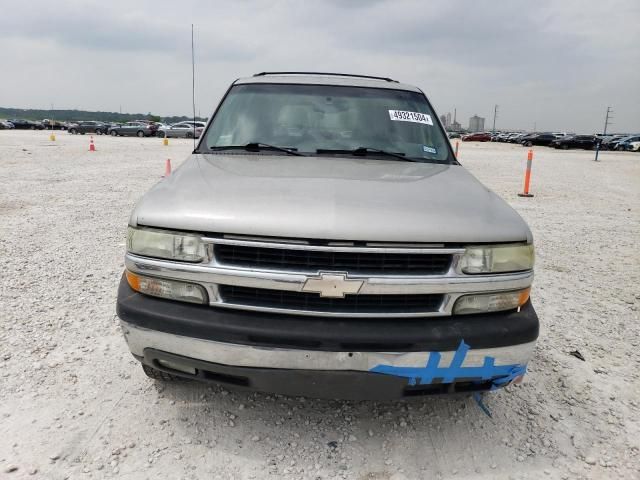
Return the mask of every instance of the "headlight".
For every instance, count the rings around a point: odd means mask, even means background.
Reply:
[[[453,308],[453,314],[470,314],[497,311],[511,310],[519,307],[523,305],[529,300],[530,288],[508,292],[499,292],[488,294],[467,295],[459,297]]]
[[[462,272],[469,274],[496,273],[514,272],[528,270],[532,269],[534,264],[534,248],[532,244],[518,244],[516,245],[496,245],[467,247],[460,264]]]
[[[147,229],[141,229],[129,227],[127,238],[127,251],[138,255],[152,257],[181,261],[192,262],[201,262],[206,256],[205,246],[201,241],[198,235],[183,233],[175,233],[166,231]]]
[[[127,280],[131,288],[136,291],[152,296],[174,300],[203,304],[207,303],[208,299],[203,287],[195,284],[179,281],[140,275],[131,272],[127,270],[126,275]]]

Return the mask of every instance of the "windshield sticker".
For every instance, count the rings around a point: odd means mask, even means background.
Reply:
[[[429,146],[423,145],[423,152],[431,154],[435,154],[437,153],[437,149],[433,147]]]
[[[430,115],[417,112],[404,111],[396,110],[389,110],[389,116],[392,121],[403,121],[407,122],[420,123],[428,125],[433,125]]]

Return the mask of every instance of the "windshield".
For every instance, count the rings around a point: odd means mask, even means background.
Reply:
[[[376,156],[375,150],[399,154],[411,160],[456,163],[450,150],[448,141],[426,99],[422,93],[401,90],[337,86],[274,84],[248,84],[233,86],[216,113],[200,146],[199,153],[224,150],[224,147],[241,146],[257,143],[291,149],[301,153],[317,155],[348,155],[350,151],[365,147],[368,155]]]

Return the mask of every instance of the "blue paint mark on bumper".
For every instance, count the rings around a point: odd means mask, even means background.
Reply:
[[[372,372],[408,378],[408,384],[412,386],[433,383],[435,379],[440,379],[442,383],[452,383],[459,379],[483,381],[492,380],[492,390],[505,386],[512,381],[526,373],[526,365],[517,364],[507,365],[494,365],[495,359],[490,356],[486,356],[482,366],[464,367],[462,366],[470,347],[462,340],[454,355],[450,365],[446,367],[440,367],[441,356],[440,352],[430,352],[428,360],[424,367],[402,367],[387,365],[379,365],[369,370]]]

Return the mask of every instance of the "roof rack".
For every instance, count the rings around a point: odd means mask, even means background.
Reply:
[[[398,83],[398,81],[387,77],[382,77],[365,75],[351,74],[340,73],[326,72],[314,72],[292,71],[276,71],[274,72],[262,72],[254,74],[253,77],[272,75],[313,75],[334,76],[349,77],[382,80],[387,82],[391,82]]]

